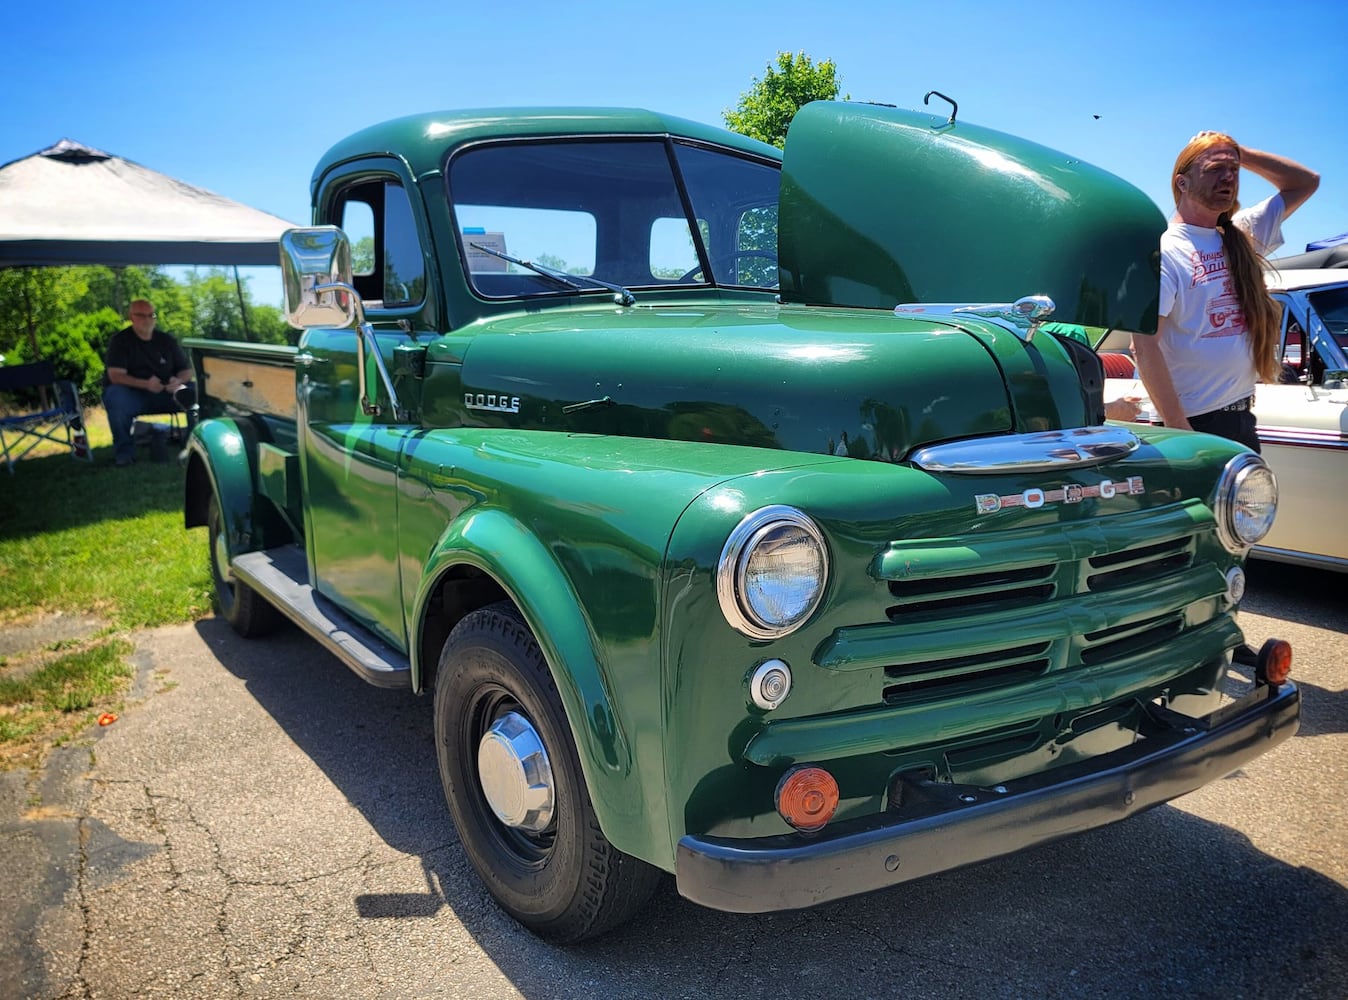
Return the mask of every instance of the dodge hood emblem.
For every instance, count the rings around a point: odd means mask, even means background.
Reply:
[[[1068,484],[1049,489],[1031,488],[1015,494],[1002,495],[994,494],[979,494],[975,496],[975,509],[979,515],[995,513],[1008,508],[1039,508],[1055,504],[1072,504],[1095,498],[1106,500],[1120,496],[1139,495],[1144,492],[1143,477],[1131,476],[1121,481],[1103,480],[1099,484],[1087,486]]]

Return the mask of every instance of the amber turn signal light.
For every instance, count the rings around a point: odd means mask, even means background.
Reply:
[[[1290,674],[1292,662],[1292,647],[1288,641],[1279,639],[1269,639],[1262,645],[1256,659],[1255,672],[1257,682],[1277,686],[1286,681]]]
[[[775,796],[778,812],[786,822],[801,832],[810,833],[823,828],[833,816],[839,803],[838,785],[830,773],[818,766],[801,766],[788,771],[778,784]]]

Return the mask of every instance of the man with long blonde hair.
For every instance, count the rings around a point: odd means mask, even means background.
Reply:
[[[1309,198],[1319,186],[1319,175],[1294,161],[1239,145],[1230,135],[1205,130],[1189,140],[1177,158],[1170,179],[1176,210],[1161,240],[1161,289],[1157,335],[1132,338],[1139,374],[1165,426],[1218,434],[1260,451],[1252,402],[1256,380],[1277,382],[1278,368],[1275,358],[1280,313],[1264,287],[1261,258],[1282,245],[1281,222]],[[1250,209],[1239,210],[1239,174],[1242,167],[1269,181],[1278,191]]]

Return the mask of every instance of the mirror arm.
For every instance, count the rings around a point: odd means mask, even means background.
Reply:
[[[404,422],[410,419],[410,414],[401,404],[388,369],[378,347],[373,328],[368,322],[362,321],[359,326],[360,340],[372,356],[378,370],[381,381],[389,396],[394,420],[398,422]],[[364,351],[359,359],[360,367],[360,391],[362,408],[367,415],[378,416],[381,411],[380,405],[370,403],[366,396],[364,373]]]
[[[394,419],[400,422],[409,419],[409,413],[402,406],[383,358],[379,350],[372,325],[366,320],[361,297],[353,286],[345,282],[327,282],[314,287],[313,292],[344,291],[352,297],[356,318],[357,339],[358,393],[362,412],[368,416],[381,416],[382,408],[379,404],[370,401],[366,376],[366,353],[373,357],[382,383],[389,396]]]

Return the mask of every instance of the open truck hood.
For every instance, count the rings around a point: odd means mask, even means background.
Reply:
[[[783,302],[889,308],[901,303],[1009,303],[1027,295],[1048,295],[1056,304],[1053,321],[1154,333],[1159,293],[1159,239],[1166,223],[1158,207],[1141,191],[1116,176],[1054,150],[989,129],[885,106],[839,102],[817,102],[804,106],[793,119],[785,145],[779,217],[779,256]]]

